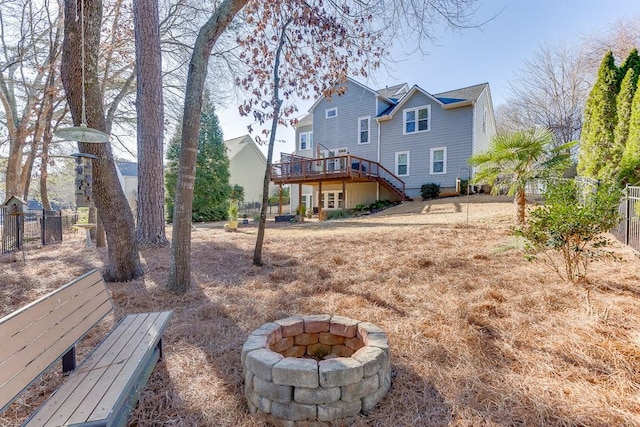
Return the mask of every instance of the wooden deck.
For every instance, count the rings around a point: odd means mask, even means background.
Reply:
[[[301,184],[346,182],[378,182],[401,198],[405,199],[405,183],[399,178],[383,166],[376,162],[356,156],[348,155],[313,159],[299,156],[287,155],[281,162],[273,165],[270,179],[276,184]]]

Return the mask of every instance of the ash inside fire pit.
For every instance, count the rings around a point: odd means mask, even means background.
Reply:
[[[340,316],[314,315],[310,316],[295,316],[265,324],[251,334],[243,346],[241,357],[245,380],[245,396],[250,410],[263,412],[281,421],[316,421],[331,422],[349,418],[372,409],[388,391],[391,377],[389,351],[386,334],[375,325]]]

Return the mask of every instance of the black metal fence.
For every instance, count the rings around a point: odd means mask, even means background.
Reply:
[[[63,238],[63,234],[71,231],[73,226],[77,221],[76,214],[64,214],[60,211],[33,211],[17,214],[9,214],[5,207],[0,207],[0,253],[6,253],[23,249],[27,247],[38,247],[42,245],[48,245],[62,242]]]
[[[619,206],[619,211],[623,221],[617,227],[610,232],[621,242],[631,247],[637,251],[640,251],[640,220],[639,216],[640,208],[640,187],[626,187],[625,192],[625,196],[622,200]]]

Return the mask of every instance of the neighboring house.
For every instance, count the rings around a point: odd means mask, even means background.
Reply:
[[[266,167],[266,158],[257,145],[249,135],[224,141],[229,161],[230,185],[238,184],[244,188],[244,202],[261,202],[262,198],[264,178]],[[135,210],[137,205],[138,175],[138,164],[134,162],[116,161],[118,178],[131,209]],[[274,185],[270,183],[270,192],[274,189]]]
[[[241,185],[244,189],[244,201],[248,203],[256,202],[261,203],[262,199],[265,173],[267,161],[265,156],[252,138],[248,134],[244,136],[224,141],[230,165],[229,169],[230,173],[230,185]],[[272,194],[274,187],[271,183],[269,192]]]
[[[349,78],[344,95],[318,99],[296,127],[296,149],[293,154],[284,156],[274,169],[272,180],[278,184],[291,183],[292,206],[297,206],[299,194],[305,206],[323,209],[353,208],[360,204],[365,205],[377,200],[400,200],[419,196],[422,184],[437,183],[443,192],[455,191],[457,178],[464,179],[473,174],[467,160],[474,154],[485,150],[497,130],[488,82],[433,95],[416,85],[410,87],[406,84],[374,90]]]
[[[138,164],[134,162],[116,161],[116,167],[117,173],[120,184],[124,192],[130,207],[134,212],[137,208],[138,192]]]

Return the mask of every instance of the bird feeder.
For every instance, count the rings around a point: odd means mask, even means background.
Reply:
[[[90,207],[92,204],[92,190],[93,186],[92,169],[92,160],[97,158],[96,156],[85,153],[76,153],[71,155],[75,158],[76,167],[75,168],[75,184],[76,206],[79,207]]]

